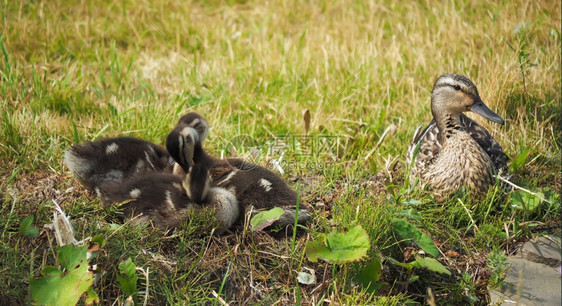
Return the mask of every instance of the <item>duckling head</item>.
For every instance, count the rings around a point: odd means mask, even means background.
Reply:
[[[166,142],[166,147],[170,155],[183,169],[187,173],[188,173],[193,164],[193,159],[196,143],[200,143],[200,137],[198,131],[193,127],[181,122],[169,133]]]
[[[194,128],[197,132],[199,136],[199,139],[201,143],[206,139],[209,130],[209,126],[206,120],[199,114],[194,112],[191,112],[179,118],[178,125],[183,124],[190,127]]]
[[[472,111],[493,122],[504,124],[504,120],[498,114],[494,112],[486,106],[480,97],[476,86],[467,77],[456,74],[444,74],[437,79],[433,87],[431,98],[431,110],[436,122],[440,128],[450,127],[451,124],[460,122],[460,113],[468,111]],[[452,119],[455,122],[444,123],[448,119]]]

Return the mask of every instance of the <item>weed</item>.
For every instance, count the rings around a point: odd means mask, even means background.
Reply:
[[[496,288],[501,287],[504,283],[506,277],[505,272],[506,274],[508,264],[507,263],[507,259],[506,255],[502,252],[497,250],[493,250],[488,257],[488,262],[487,266],[491,273],[489,283],[488,283],[490,288]]]

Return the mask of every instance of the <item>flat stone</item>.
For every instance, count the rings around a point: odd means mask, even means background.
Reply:
[[[490,291],[491,305],[553,305],[560,306],[562,299],[562,279],[557,269],[540,263],[533,262],[519,256],[510,256],[507,261],[510,266],[506,273],[505,285],[500,288]]]
[[[537,263],[541,263],[547,265],[551,267],[556,267],[560,266],[561,262],[561,255],[560,238],[553,236],[546,237],[540,237],[535,240],[528,241],[523,245],[519,251],[520,255],[524,258]]]

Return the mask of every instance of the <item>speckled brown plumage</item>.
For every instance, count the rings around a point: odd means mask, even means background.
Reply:
[[[182,177],[176,175],[160,173],[139,176],[130,178],[121,183],[113,182],[101,185],[97,191],[105,205],[121,204],[126,218],[134,218],[136,223],[145,224],[149,223],[162,229],[169,229],[177,227],[187,220],[190,212],[209,208],[214,209],[218,220],[224,228],[229,228],[238,219],[239,207],[234,195],[222,188],[210,186],[207,175],[200,175],[207,170],[195,165],[188,174]]]
[[[466,77],[454,74],[446,74],[439,77],[433,88],[431,109],[434,119],[424,130],[416,130],[413,141],[408,150],[407,163],[411,164],[416,148],[419,148],[413,164],[410,180],[414,180],[419,177],[422,184],[430,186],[438,199],[443,199],[449,194],[463,187],[469,189],[478,194],[484,194],[494,182],[494,173],[498,172],[507,173],[507,165],[508,157],[488,131],[466,116],[461,113],[465,111],[473,111],[492,121],[503,124],[503,119],[486,107],[479,96],[476,86]]]
[[[171,155],[185,172],[194,164],[203,165],[209,169],[213,184],[228,190],[234,194],[243,211],[251,209],[255,213],[275,207],[282,207],[286,212],[276,224],[282,226],[294,223],[297,195],[295,191],[290,188],[282,178],[263,167],[249,163],[241,159],[232,158],[224,159],[218,159],[206,153],[202,146],[201,140],[207,133],[208,124],[201,115],[194,113],[189,113],[181,118],[178,124],[168,136],[166,146]],[[309,218],[308,206],[301,202],[298,217],[298,223],[305,223]]]
[[[84,186],[93,191],[101,185],[110,182],[121,182],[131,177],[151,172],[166,172],[171,173],[172,169],[171,157],[164,148],[144,140],[130,137],[115,137],[74,145],[65,152],[64,161],[67,166],[75,176]]]
[[[65,154],[65,163],[82,184],[96,193],[106,205],[121,203],[126,217],[134,218],[134,222],[143,224],[150,223],[159,228],[166,229],[177,227],[185,221],[191,211],[212,208],[216,211],[217,220],[227,229],[238,219],[239,207],[234,195],[222,188],[212,185],[208,169],[202,165],[195,165],[186,172],[175,175],[171,174],[173,160],[166,150],[159,146],[140,139],[128,137],[118,137],[105,139],[72,146]]]

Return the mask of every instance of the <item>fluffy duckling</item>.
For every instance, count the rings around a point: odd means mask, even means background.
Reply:
[[[102,185],[99,189],[98,195],[106,206],[116,203],[124,203],[122,207],[126,217],[135,217],[135,222],[142,224],[152,224],[162,229],[168,229],[180,226],[188,217],[191,211],[213,208],[219,221],[223,227],[230,228],[238,218],[239,212],[239,207],[235,197],[229,192],[223,188],[211,186],[209,172],[202,166],[195,164],[184,178],[172,174],[156,173],[133,177],[121,183],[110,183]]]
[[[78,145],[74,145],[65,152],[64,157],[64,161],[66,165],[81,183],[90,190],[94,190],[104,183],[113,182],[121,182],[134,175],[138,175],[149,172],[172,172],[173,160],[165,149],[150,142],[135,138],[129,137],[117,137],[104,139],[92,142],[88,142]]]
[[[477,88],[467,77],[456,74],[444,74],[437,79],[433,87],[431,98],[431,108],[433,119],[429,126],[423,130],[417,129],[408,151],[407,161],[410,165],[416,148],[419,147],[413,166],[410,179],[420,178],[421,182],[430,186],[438,200],[444,200],[445,196],[457,190],[462,186],[474,191],[479,194],[485,193],[494,182],[494,174],[498,172],[507,172],[507,165],[508,157],[488,131],[462,113],[468,111],[476,113],[493,122],[504,124],[504,120],[497,114],[488,108],[479,96]]]
[[[167,137],[166,146],[170,154],[182,168],[187,172],[192,165],[203,165],[209,169],[213,183],[230,191],[234,194],[242,209],[249,211],[253,214],[276,207],[283,208],[285,212],[274,225],[282,227],[294,223],[296,212],[297,194],[281,178],[265,168],[247,162],[241,159],[231,158],[222,160],[213,157],[205,152],[201,143],[208,133],[208,124],[204,118],[196,113],[189,113],[181,118],[177,125]],[[303,225],[310,217],[307,206],[301,202],[298,214],[298,223]]]

